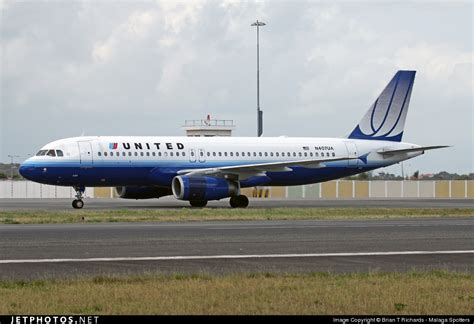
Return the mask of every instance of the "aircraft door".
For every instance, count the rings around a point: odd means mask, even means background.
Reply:
[[[92,166],[93,162],[93,154],[91,142],[81,141],[83,142],[78,142],[79,149],[79,153],[81,166]]]
[[[204,149],[200,149],[198,150],[199,156],[199,162],[203,163],[206,162],[205,150]]]
[[[197,162],[196,161],[196,154],[195,149],[190,149],[189,152],[189,161],[193,163]]]
[[[345,142],[345,144],[348,154],[349,157],[354,158],[358,158],[358,152],[356,144],[352,142]],[[348,165],[351,166],[357,166],[358,164],[358,159],[351,159],[349,160],[348,161]]]

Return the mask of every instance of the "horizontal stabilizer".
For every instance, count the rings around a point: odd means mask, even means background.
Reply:
[[[390,155],[406,153],[419,152],[423,152],[427,150],[430,150],[444,148],[451,147],[449,146],[427,146],[423,147],[420,147],[404,149],[395,149],[385,148],[378,151],[377,152],[377,153],[385,155]]]

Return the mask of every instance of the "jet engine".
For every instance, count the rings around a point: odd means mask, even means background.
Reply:
[[[173,194],[172,193],[171,189],[167,188],[151,186],[127,186],[125,187],[116,187],[116,192],[120,198],[129,199],[146,199],[157,198],[169,195]]]
[[[239,183],[220,178],[201,176],[175,176],[172,181],[172,190],[174,197],[181,200],[194,201],[220,200],[219,199],[240,195],[240,190]]]

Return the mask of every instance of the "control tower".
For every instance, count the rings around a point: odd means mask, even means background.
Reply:
[[[211,119],[209,114],[206,119],[198,120],[185,120],[185,125],[181,127],[186,131],[186,136],[195,137],[203,137],[224,136],[228,137],[232,136],[232,132],[235,128],[234,122],[233,120]]]

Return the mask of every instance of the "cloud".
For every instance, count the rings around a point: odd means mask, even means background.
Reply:
[[[350,132],[397,69],[414,69],[418,71],[404,140],[427,144],[454,144],[455,148],[448,154],[434,152],[431,159],[420,158],[413,165],[436,171],[443,169],[472,171],[472,3],[392,3],[236,1],[85,2],[1,2],[1,118],[0,156],[4,161],[11,152],[25,155],[54,139],[82,134],[153,135],[180,135],[184,119],[204,118],[209,112],[215,118],[236,119],[236,135],[254,136],[255,132],[256,88],[256,67],[255,28],[249,25],[258,18],[268,24],[260,30],[260,89],[266,136],[343,136]],[[450,157],[467,154],[468,158],[454,160]]]

